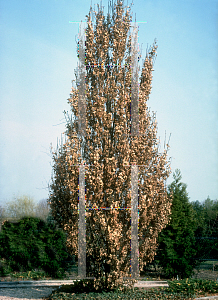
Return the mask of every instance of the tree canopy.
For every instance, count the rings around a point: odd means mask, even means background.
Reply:
[[[153,259],[157,245],[158,234],[167,224],[171,205],[171,201],[167,195],[166,180],[170,173],[170,167],[167,155],[168,146],[161,154],[159,150],[159,142],[157,138],[157,124],[155,114],[150,112],[147,105],[151,88],[153,66],[157,48],[156,42],[147,53],[144,61],[139,84],[138,79],[137,26],[131,27],[131,17],[129,8],[124,12],[123,2],[119,0],[109,10],[107,18],[103,15],[102,7],[98,7],[98,12],[95,12],[95,27],[91,8],[87,18],[87,26],[85,32],[85,41],[81,38],[79,42],[79,51],[80,67],[76,75],[76,87],[72,87],[72,91],[68,100],[73,117],[66,118],[66,142],[53,153],[53,174],[49,201],[53,218],[68,234],[68,246],[73,254],[78,254],[78,232],[79,226],[78,207],[81,213],[81,196],[78,192],[78,182],[81,189],[80,176],[83,169],[87,173],[84,177],[86,190],[86,243],[87,274],[96,278],[96,286],[104,285],[112,288],[120,277],[129,275],[131,251],[130,240],[138,242],[139,250],[139,268]],[[131,228],[138,223],[138,237],[132,234]],[[131,218],[132,212],[138,210],[138,217]],[[138,199],[133,208],[133,194]],[[85,166],[82,170],[81,164]]]

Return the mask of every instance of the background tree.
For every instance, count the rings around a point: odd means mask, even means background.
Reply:
[[[0,207],[0,231],[1,229],[2,223],[4,220],[5,213],[5,209],[1,206]]]
[[[49,215],[50,211],[50,207],[48,203],[47,199],[43,199],[39,201],[36,206],[35,211],[36,216],[41,219],[45,221],[46,221]]]
[[[211,200],[209,196],[208,196],[206,200],[203,202],[203,206],[205,211],[205,221],[207,225],[207,234],[211,235],[215,234],[216,230],[216,226],[214,225],[216,224],[215,220],[217,219],[218,211],[218,201],[216,200]]]
[[[35,216],[35,212],[34,211],[36,206],[32,197],[25,195],[21,196],[14,197],[14,200],[6,203],[4,210],[3,217],[6,218],[13,218],[18,220],[19,219],[25,216]]]
[[[201,203],[197,201],[191,203],[193,208],[195,212],[195,217],[197,222],[196,224],[195,237],[196,241],[197,257],[199,259],[218,259],[218,200],[212,200],[208,197],[206,200]]]
[[[47,217],[49,213],[50,209],[46,199],[42,199],[39,203],[35,204],[33,198],[27,195],[21,195],[23,196],[18,196],[13,199],[15,200],[6,203],[5,207],[1,208],[0,217],[3,219],[9,218],[11,219],[13,218],[17,220],[22,218],[23,217],[33,216],[34,217],[38,217],[44,220],[46,220]]]
[[[180,170],[177,169],[173,175],[174,180],[168,187],[168,194],[172,193],[173,197],[171,212],[171,221],[160,234],[158,238],[159,245],[156,260],[158,260],[158,264],[162,267],[164,272],[167,277],[176,277],[178,274],[180,278],[186,278],[190,276],[196,264],[195,257],[196,253],[195,246],[195,240],[194,235],[196,227],[195,215],[192,206],[189,202],[188,194],[186,190],[187,188],[186,184],[182,183],[181,180],[182,176]]]
[[[55,224],[57,229],[58,227],[54,220],[51,220],[50,208],[46,199],[42,199],[39,203],[35,204],[33,198],[29,196],[25,195],[24,195],[22,196],[15,197],[13,201],[7,202],[5,206],[4,207],[0,207],[0,221],[1,223],[6,220],[12,220],[17,221],[24,217],[30,217],[28,216],[36,217],[48,223]],[[1,229],[1,224],[0,226],[0,231]]]
[[[5,214],[5,210],[1,205],[0,207],[0,220],[3,220]]]
[[[117,0],[105,20],[102,8],[95,12],[96,23],[94,28],[91,18],[91,9],[87,16],[86,41],[85,83],[86,95],[86,137],[80,136],[78,103],[79,99],[79,88],[72,88],[72,92],[68,100],[74,117],[74,122],[69,116],[66,127],[66,141],[61,148],[53,152],[54,165],[53,169],[54,173],[50,187],[50,194],[49,203],[51,207],[53,217],[68,234],[68,246],[72,254],[78,254],[78,193],[79,163],[86,162],[86,207],[115,207],[124,208],[131,207],[131,164],[139,165],[138,183],[139,189],[139,263],[140,271],[145,264],[153,259],[157,245],[158,234],[167,224],[171,204],[167,194],[165,183],[170,171],[166,148],[162,154],[158,152],[159,143],[157,139],[157,127],[155,115],[150,113],[147,104],[151,88],[153,65],[157,47],[155,43],[147,53],[141,73],[138,98],[139,114],[131,108],[131,86],[132,82],[131,55],[131,35],[128,36],[131,18],[129,8],[124,15],[123,1]],[[130,211],[126,210],[105,210],[93,209],[86,212],[87,275],[96,277],[95,286],[105,286],[109,288],[116,286],[118,278],[129,275],[130,247],[129,239],[131,234]],[[139,115],[139,135],[133,135],[132,125],[130,121],[134,112]]]
[[[196,236],[205,236],[207,229],[206,220],[205,218],[206,214],[205,210],[204,205],[197,200],[192,202],[191,203],[192,207],[195,213],[196,226],[195,235]]]

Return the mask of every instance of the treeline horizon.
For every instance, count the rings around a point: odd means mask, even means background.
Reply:
[[[186,278],[190,277],[194,269],[199,266],[202,260],[209,259],[213,259],[218,260],[218,200],[212,200],[208,197],[202,203],[198,200],[190,202],[187,190],[187,185],[181,182],[181,172],[178,168],[173,175],[174,181],[168,187],[168,196],[173,195],[173,198],[169,223],[158,235],[156,255],[151,263],[152,264],[163,269],[165,276],[172,277],[179,275],[180,278]],[[32,216],[43,220],[48,224],[53,224],[57,230],[64,231],[54,219],[45,199],[42,200],[37,206],[33,203],[33,199],[26,196],[18,198],[13,202],[7,203],[6,208],[0,207],[0,221],[2,226],[3,221],[8,219],[8,221],[14,223],[13,220],[19,223],[19,219],[23,217]],[[67,232],[64,232],[65,235],[67,239]],[[145,267],[149,267],[149,262]],[[74,254],[75,258],[77,262],[77,258]]]

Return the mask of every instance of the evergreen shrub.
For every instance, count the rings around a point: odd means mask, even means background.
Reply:
[[[5,221],[2,227],[2,231],[0,233],[0,260],[5,259],[9,268],[13,271],[18,272],[23,272],[30,271],[37,268],[44,270],[47,275],[56,278],[62,278],[67,270],[69,266],[68,262],[71,258],[70,254],[67,252],[66,243],[66,235],[61,231],[54,228],[54,226],[48,224],[39,218],[31,217],[24,217],[19,222],[13,223]],[[4,268],[2,267],[0,272],[4,274]]]

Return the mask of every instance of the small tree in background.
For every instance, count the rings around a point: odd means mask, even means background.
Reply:
[[[39,203],[35,203],[33,198],[27,195],[21,195],[23,196],[19,196],[15,197],[13,201],[7,202],[5,206],[1,208],[0,215],[1,220],[10,219],[14,219],[18,220],[22,218],[23,217],[29,217],[27,216],[37,217],[45,221],[48,216],[50,209],[46,199],[42,199]]]
[[[9,218],[13,218],[17,220],[18,220],[25,216],[35,216],[35,212],[34,211],[36,206],[34,202],[33,198],[27,195],[22,195],[24,196],[20,196],[14,197],[14,200],[6,203],[5,207],[3,209],[3,217],[4,219]]]
[[[50,211],[50,205],[49,207],[47,199],[44,199],[40,200],[37,204],[37,205],[35,209],[35,213],[37,217],[45,221],[46,221],[49,215]]]
[[[195,213],[196,228],[195,232],[195,236],[199,237],[202,236],[202,237],[205,236],[207,230],[207,226],[205,218],[205,209],[202,203],[201,203],[197,200],[192,202],[191,203],[192,207]]]
[[[5,209],[4,208],[0,206],[0,229],[1,231],[2,222],[4,221],[5,217]]]
[[[193,208],[195,212],[196,224],[195,237],[196,241],[197,257],[199,259],[218,259],[218,200],[212,200],[208,197],[206,200],[201,203],[197,201],[191,203]]]
[[[4,220],[3,219],[5,215],[5,207],[4,209],[1,205],[0,207],[0,220]]]
[[[206,200],[203,203],[203,205],[205,213],[205,221],[207,225],[207,234],[210,235],[216,235],[217,231],[216,225],[216,221],[218,216],[218,200],[211,200],[209,196],[208,196]]]
[[[168,193],[173,195],[173,198],[171,210],[171,221],[161,233],[158,238],[159,245],[156,260],[158,260],[158,264],[162,267],[165,274],[168,278],[176,277],[178,274],[180,278],[187,278],[192,274],[193,270],[196,265],[196,261],[194,259],[196,254],[195,243],[195,237],[194,235],[196,227],[195,213],[194,212],[192,206],[189,202],[188,194],[186,190],[187,187],[185,183],[180,182],[182,177],[180,170],[177,169],[173,175],[174,180],[168,187]]]
[[[78,192],[79,164],[85,162],[88,166],[86,172],[86,199],[88,207],[124,208],[131,207],[131,164],[139,165],[138,183],[139,187],[139,266],[141,271],[145,264],[153,259],[156,251],[158,233],[167,225],[171,202],[167,195],[165,182],[171,172],[167,158],[167,150],[159,154],[159,143],[157,139],[157,125],[155,115],[150,113],[147,104],[151,88],[153,65],[157,47],[155,43],[146,55],[141,75],[139,90],[139,121],[140,127],[138,136],[130,135],[131,116],[134,112],[131,106],[131,52],[131,36],[128,37],[131,17],[128,9],[124,15],[123,3],[119,0],[113,7],[112,18],[109,13],[106,21],[101,8],[95,13],[96,19],[96,24],[94,29],[91,19],[91,9],[87,18],[86,43],[86,80],[85,84],[87,113],[86,118],[87,124],[85,137],[80,136],[79,131],[78,89],[72,87],[72,92],[68,101],[75,119],[73,123],[71,118],[67,122],[66,141],[62,147],[53,153],[54,164],[53,169],[54,173],[50,187],[50,196],[49,201],[54,219],[68,234],[68,246],[72,254],[78,255]],[[96,278],[95,284],[96,288],[103,286],[109,288],[116,287],[119,277],[128,276],[130,264],[130,236],[131,232],[130,211],[126,210],[111,210],[93,209],[86,212],[87,274]]]

